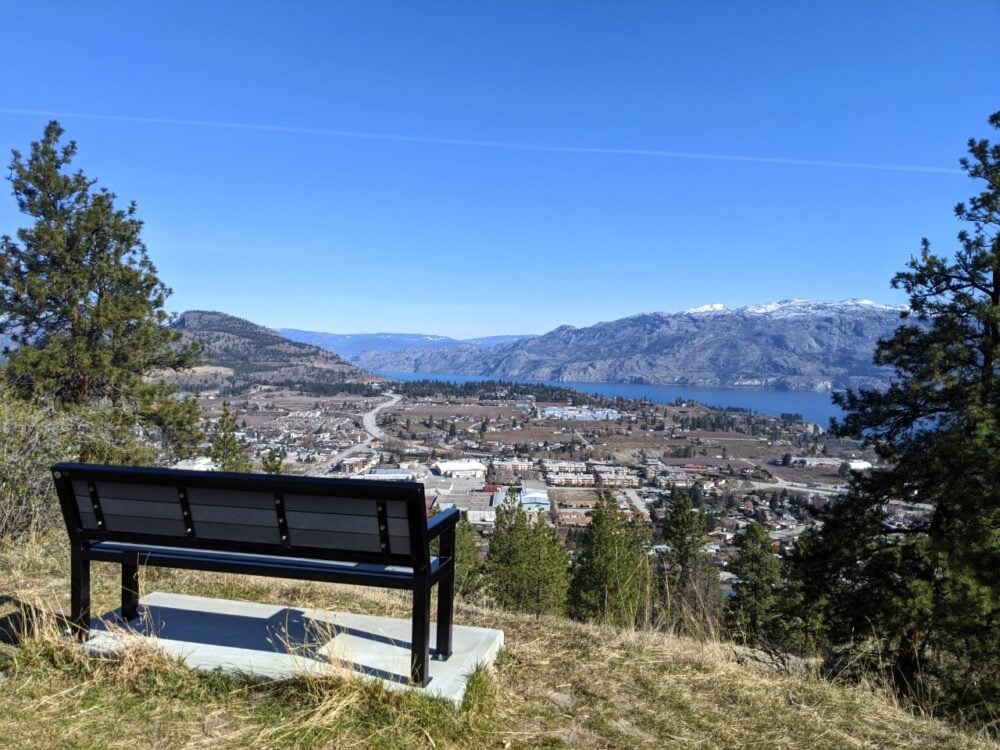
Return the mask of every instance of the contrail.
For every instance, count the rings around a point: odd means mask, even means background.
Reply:
[[[471,139],[381,132],[360,131],[206,120],[126,116],[62,112],[9,108],[0,108],[0,114],[53,117],[131,123],[242,130],[323,136],[328,137],[483,148],[556,153],[648,157],[674,159],[738,162],[915,173],[964,174],[960,169],[915,165],[868,163],[761,156],[752,156],[620,147],[597,147]]]

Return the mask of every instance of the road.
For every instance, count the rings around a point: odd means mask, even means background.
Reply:
[[[383,440],[386,434],[377,425],[377,415],[383,410],[394,406],[402,400],[402,396],[397,394],[390,394],[390,400],[377,406],[370,411],[365,413],[362,418],[363,424],[365,429],[373,439]]]
[[[830,485],[823,485],[819,487],[811,487],[804,483],[790,482],[772,474],[773,481],[769,482],[764,482],[748,480],[756,489],[771,490],[778,490],[785,489],[792,491],[802,492],[823,495],[837,495],[842,494],[846,491],[844,487]],[[756,464],[748,459],[739,459],[755,468],[759,468]]]
[[[378,405],[362,415],[362,424],[369,437],[365,440],[332,456],[321,463],[315,465],[306,473],[316,476],[328,474],[337,463],[350,456],[369,448],[373,440],[381,440],[385,438],[385,433],[377,425],[377,416],[383,410],[396,405],[402,400],[402,396],[397,394],[390,394],[389,400]]]

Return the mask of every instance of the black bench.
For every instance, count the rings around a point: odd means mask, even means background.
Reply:
[[[71,622],[83,640],[90,634],[90,560],[121,563],[121,617],[127,621],[137,616],[139,598],[138,567],[148,565],[364,585],[413,591],[410,681],[422,686],[428,682],[431,587],[438,584],[436,658],[444,659],[451,655],[456,509],[451,509],[427,519],[423,484],[408,482],[385,482],[60,463],[51,468],[71,543]],[[429,543],[440,537],[440,554],[431,557]]]

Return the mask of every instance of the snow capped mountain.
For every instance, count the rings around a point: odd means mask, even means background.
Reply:
[[[727,314],[743,316],[767,316],[775,318],[809,315],[841,314],[860,309],[896,313],[903,311],[907,307],[886,305],[862,298],[855,298],[838,301],[819,301],[796,298],[782,300],[760,304],[752,304],[732,310],[722,304],[714,303],[686,309],[682,314],[689,315],[710,315]]]
[[[718,303],[711,303],[683,310],[683,314],[693,315],[704,314],[708,314],[720,312],[728,312],[728,308],[724,304]]]
[[[490,348],[467,345],[448,348],[414,347],[392,352],[362,352],[350,361],[374,371],[472,375],[570,381],[648,383],[717,386],[754,386],[803,390],[821,390],[878,385],[887,381],[887,373],[872,363],[875,344],[898,327],[901,308],[858,298],[832,302],[799,299],[790,299],[732,309],[715,302],[676,313],[645,313],[581,328],[565,325],[539,336],[499,344]]]

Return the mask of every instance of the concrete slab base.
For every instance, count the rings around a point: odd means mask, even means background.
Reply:
[[[306,674],[318,675],[347,674],[383,682],[387,687],[414,690],[461,705],[469,677],[478,665],[492,666],[504,641],[503,631],[477,627],[453,626],[453,653],[447,660],[436,660],[432,647],[428,686],[421,688],[409,685],[410,653],[410,620],[155,592],[141,598],[139,617],[122,626],[118,609],[94,620],[86,648],[93,653],[112,654],[130,646],[153,646],[195,670],[218,671],[282,680]],[[432,622],[430,639],[433,646],[435,626]]]

